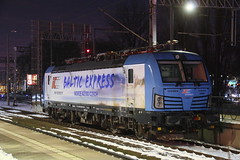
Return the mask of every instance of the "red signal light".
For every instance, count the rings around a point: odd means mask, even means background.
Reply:
[[[86,49],[85,51],[86,53],[90,53],[92,51],[90,49]]]

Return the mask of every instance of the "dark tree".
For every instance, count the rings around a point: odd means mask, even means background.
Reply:
[[[60,41],[43,41],[42,49],[43,51],[43,70],[45,71],[47,68],[48,67],[52,65],[62,65],[64,64],[66,59],[73,58],[79,58],[81,54],[81,51],[80,44],[76,42]]]

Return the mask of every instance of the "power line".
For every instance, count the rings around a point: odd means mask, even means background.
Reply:
[[[148,42],[148,41],[133,31],[117,20],[105,11],[103,9],[99,8],[99,10],[109,17],[124,28],[128,31],[142,40],[146,42]]]

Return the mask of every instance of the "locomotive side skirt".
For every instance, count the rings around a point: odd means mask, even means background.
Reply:
[[[146,111],[143,109],[138,109],[126,107],[103,106],[95,105],[74,104],[55,102],[50,101],[48,104],[47,110],[52,117],[59,120],[65,120],[71,122],[78,123],[97,124],[105,128],[109,128],[113,126],[117,126],[116,129],[132,130],[134,131],[136,124],[140,124],[145,127],[145,129],[151,130],[151,132],[168,133],[172,132],[181,133],[193,131],[202,127],[203,123],[203,119],[207,113],[203,112],[194,113],[192,112],[154,112]],[[110,122],[113,118],[115,122]]]

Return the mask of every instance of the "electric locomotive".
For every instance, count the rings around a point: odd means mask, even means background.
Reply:
[[[54,118],[60,120],[66,120],[75,123],[84,123],[98,125],[104,128],[110,129],[114,133],[124,130],[131,130],[135,132],[136,136],[143,137],[155,136],[162,133],[178,133],[191,132],[203,127],[211,122],[211,117],[209,105],[209,97],[211,94],[211,84],[208,72],[201,57],[195,53],[183,51],[160,51],[162,52],[147,53],[130,55],[117,59],[88,61],[61,66],[57,66],[49,67],[44,76],[44,83],[43,87],[44,95],[44,109]]]

